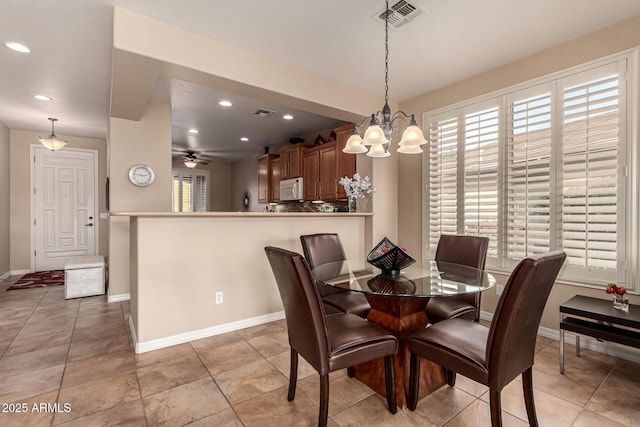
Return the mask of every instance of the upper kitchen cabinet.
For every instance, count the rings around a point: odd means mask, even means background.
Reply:
[[[308,201],[319,200],[329,201],[336,200],[337,196],[337,182],[336,175],[337,171],[336,154],[336,143],[330,143],[305,150],[303,155],[304,199]]]
[[[311,146],[306,144],[298,143],[279,150],[280,158],[280,178],[285,179],[301,177],[303,173],[303,168],[302,164],[303,160],[303,150]]]
[[[281,168],[281,158],[277,157],[271,158],[271,173],[270,177],[271,195],[270,202],[280,202],[280,190]]]
[[[258,203],[269,203],[273,196],[273,192],[271,184],[272,174],[272,160],[278,156],[271,154],[264,154],[258,157]]]
[[[355,126],[354,124],[348,124],[335,129],[336,135],[337,180],[337,199],[347,199],[347,196],[343,186],[339,184],[339,180],[343,177],[352,177],[356,170],[356,155],[343,152],[347,141],[352,134]]]

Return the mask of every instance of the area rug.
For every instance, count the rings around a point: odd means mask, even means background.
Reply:
[[[40,287],[59,286],[64,285],[64,270],[54,270],[52,271],[46,271],[26,274],[17,281],[11,286],[7,290],[27,289]]]

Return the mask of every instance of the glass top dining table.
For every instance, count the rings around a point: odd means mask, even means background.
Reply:
[[[335,287],[367,294],[381,295],[430,298],[468,293],[483,292],[495,286],[496,282],[494,276],[485,271],[458,264],[436,261],[426,261],[414,264],[404,269],[397,275],[380,274],[377,269],[362,262],[346,260],[319,265],[311,271],[316,281]]]

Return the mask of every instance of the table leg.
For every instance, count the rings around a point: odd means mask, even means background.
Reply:
[[[424,310],[429,298],[421,298],[401,297],[366,294],[367,299],[372,307],[367,319],[371,322],[382,327],[390,332],[399,339],[400,343],[398,353],[395,358],[396,393],[398,405],[402,408],[406,407],[408,393],[410,356],[406,341],[411,334],[425,327],[429,323]],[[355,377],[385,397],[384,369],[383,359],[354,366]],[[442,368],[438,365],[425,359],[421,359],[421,372],[419,398],[426,396],[446,383],[446,377]]]
[[[580,357],[580,337],[577,333],[575,336],[576,342],[576,356],[579,357]]]

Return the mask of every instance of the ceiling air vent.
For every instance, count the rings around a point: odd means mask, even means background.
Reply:
[[[388,20],[391,27],[398,28],[411,21],[420,14],[424,12],[423,10],[416,5],[405,0],[398,0],[389,7],[388,15]],[[383,22],[384,22],[387,13],[384,9],[374,15],[374,18]]]
[[[258,109],[254,114],[260,117],[265,117],[278,113],[275,111],[266,109],[260,108],[262,109]]]

